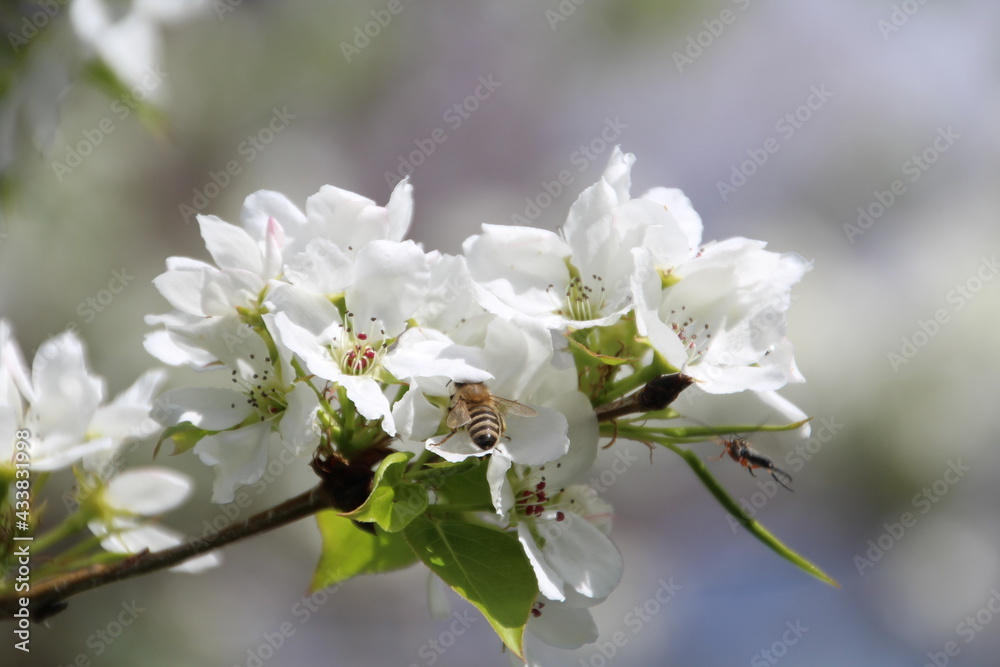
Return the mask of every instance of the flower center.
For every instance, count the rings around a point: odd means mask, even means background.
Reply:
[[[557,303],[557,309],[553,312],[573,320],[582,321],[595,319],[603,315],[606,303],[606,289],[603,283],[603,277],[593,273],[587,281],[576,275],[571,278],[563,294],[559,296],[555,291],[555,286],[550,284],[546,289]]]
[[[701,322],[687,313],[686,306],[681,306],[679,310],[671,309],[666,319],[672,331],[676,334],[687,350],[690,359],[694,359],[706,353],[710,346],[712,337],[711,328],[708,323]]]
[[[272,374],[270,368],[271,360],[269,356],[265,356],[263,360],[265,364],[258,368],[254,365],[247,369],[241,375],[236,368],[231,371],[231,381],[236,385],[241,386],[242,392],[246,397],[246,401],[258,414],[261,421],[265,421],[282,412],[285,408],[283,389]],[[254,354],[249,354],[251,364],[257,364]]]
[[[371,318],[371,323],[368,332],[355,331],[353,322],[354,318],[353,313],[347,313],[341,334],[337,339],[332,350],[344,374],[359,376],[368,374],[379,365],[380,360],[385,354],[388,344],[384,339],[385,333],[383,329],[375,329],[376,318]]]
[[[516,494],[514,511],[517,515],[527,518],[533,518],[540,517],[547,509],[555,511],[551,516],[555,521],[560,522],[565,520],[565,512],[555,506],[559,504],[559,499],[564,489],[559,489],[553,497],[547,491],[547,481],[543,473],[545,467],[541,466],[537,471],[530,471],[525,478],[522,490]]]

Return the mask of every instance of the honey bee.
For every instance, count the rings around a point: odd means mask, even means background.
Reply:
[[[446,425],[453,430],[439,445],[456,433],[460,428],[465,427],[472,442],[481,449],[488,450],[494,447],[503,435],[505,430],[504,415],[508,413],[528,417],[537,415],[536,411],[518,402],[493,395],[484,383],[463,383],[455,382],[456,390],[452,397],[452,405],[446,420]]]

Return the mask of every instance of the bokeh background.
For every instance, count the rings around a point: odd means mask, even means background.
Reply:
[[[618,513],[613,536],[627,562],[623,585],[597,610],[600,643],[569,653],[529,644],[544,665],[994,665],[1000,650],[1000,486],[996,259],[1000,238],[1000,6],[986,0],[775,3],[721,0],[703,3],[574,1],[220,2],[196,17],[164,28],[157,122],[121,116],[113,98],[76,77],[64,88],[12,60],[13,86],[54,87],[53,107],[23,111],[16,149],[7,146],[0,265],[0,307],[29,355],[45,338],[75,323],[89,347],[91,365],[116,394],[153,363],[142,349],[143,315],[168,309],[150,283],[169,255],[206,256],[188,205],[236,222],[243,197],[260,188],[282,191],[298,203],[328,182],[385,202],[404,162],[413,163],[416,209],[412,237],[449,253],[485,222],[507,224],[523,216],[554,230],[579,192],[599,176],[615,142],[634,154],[633,193],[658,185],[683,187],[704,219],[706,239],[748,236],[813,260],[788,317],[798,362],[808,381],[782,392],[815,418],[812,442],[761,436],[755,445],[795,476],[794,493],[769,491],[729,461],[711,464],[733,495],[755,505],[765,526],[840,580],[839,591],[809,578],[727,521],[726,515],[676,456],[623,442],[604,452],[593,474]],[[58,665],[507,665],[500,644],[482,618],[464,624],[430,618],[423,569],[356,579],[302,606],[319,547],[313,526],[307,521],[227,548],[223,568],[201,576],[160,573],[77,596],[66,611],[34,630],[30,657],[0,646],[3,664]],[[201,492],[168,522],[193,535],[226,516],[209,502],[211,472],[190,455],[166,461],[196,478]],[[769,412],[751,396],[714,398],[689,392],[679,407],[706,420],[762,422]],[[261,509],[308,487],[312,473],[288,469],[252,498]],[[61,8],[30,48],[61,53],[76,49]],[[72,172],[57,174],[53,166],[108,118],[114,126]],[[97,311],[85,305],[108,289],[117,272],[134,278]],[[31,120],[57,110],[53,135],[32,128]],[[221,188],[205,187],[234,160],[239,171]],[[265,647],[285,622],[294,630],[274,652]],[[564,169],[573,181],[549,199],[543,196]],[[445,140],[412,157],[438,127]],[[22,29],[17,11],[5,15],[5,33]],[[150,462],[150,446],[131,454],[132,465]]]

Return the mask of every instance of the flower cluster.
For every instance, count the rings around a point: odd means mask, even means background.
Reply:
[[[73,331],[57,335],[38,348],[30,372],[8,323],[0,320],[0,528],[3,535],[31,532],[37,526],[41,513],[29,512],[31,494],[37,497],[48,474],[72,468],[76,483],[62,498],[70,514],[62,522],[35,538],[34,545],[39,551],[68,537],[80,529],[90,528],[106,551],[129,555],[148,549],[155,552],[185,541],[181,534],[148,520],[179,505],[189,496],[193,485],[187,476],[161,466],[122,470],[127,450],[159,433],[160,427],[152,417],[154,397],[166,374],[160,370],[149,371],[107,404],[105,382],[88,371],[82,343]],[[219,563],[216,555],[208,554],[173,568],[194,573]],[[77,564],[81,565],[101,556],[82,554]],[[4,540],[4,563],[10,552],[10,544]],[[17,442],[26,442],[31,446],[17,449]]]
[[[330,185],[307,199],[304,211],[278,192],[260,191],[246,198],[238,226],[205,214],[197,217],[211,262],[174,257],[154,283],[174,310],[146,318],[158,328],[146,338],[147,351],[167,364],[217,372],[223,382],[165,392],[158,415],[177,451],[189,449],[215,470],[214,501],[230,502],[239,487],[262,479],[270,457],[288,454],[312,461],[316,471],[361,470],[369,474],[363,497],[338,508],[351,521],[336,528],[341,550],[345,540],[403,551],[393,567],[419,559],[483,611],[513,652],[521,656],[524,626],[549,643],[567,648],[595,640],[597,631],[587,608],[605,599],[619,583],[624,563],[609,538],[613,509],[582,481],[595,461],[601,436],[600,407],[622,401],[652,379],[682,371],[697,389],[711,394],[754,391],[792,416],[799,413],[772,392],[801,378],[785,330],[791,288],[810,266],[799,255],[768,252],[762,242],[741,238],[703,243],[701,220],[681,191],[658,187],[636,198],[629,193],[633,156],[616,149],[602,177],[579,196],[559,233],[521,226],[484,225],[457,256],[426,250],[405,237],[413,216],[412,185],[400,181],[385,206]],[[524,599],[507,590],[501,600],[476,584],[476,563],[505,557],[529,579]],[[484,532],[498,546],[487,553],[463,539]],[[658,405],[648,430],[673,415]],[[363,571],[386,569],[373,561]]]

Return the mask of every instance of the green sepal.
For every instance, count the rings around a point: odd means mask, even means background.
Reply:
[[[196,426],[189,422],[183,422],[166,428],[160,436],[155,446],[153,456],[156,457],[162,444],[168,439],[172,441],[174,446],[171,455],[177,455],[187,451],[194,447],[203,437],[216,433],[216,431],[206,430]]]
[[[410,524],[403,533],[415,553],[428,567],[460,595],[481,611],[505,645],[519,658],[523,656],[523,635],[538,589],[534,573],[521,545],[514,534],[479,525],[458,521],[432,521],[424,516]]]
[[[571,348],[602,364],[612,366],[617,366],[635,362],[633,358],[620,357],[599,353],[592,350],[570,335],[564,334]]]
[[[400,531],[428,508],[428,494],[426,488],[418,483],[404,482],[403,477],[408,462],[414,455],[409,452],[396,452],[383,459],[373,479],[371,492],[365,502],[356,509],[343,515],[356,521],[376,524],[384,530],[391,533]]]
[[[360,528],[352,521],[339,515],[334,509],[317,513],[316,518],[322,541],[322,551],[310,587],[313,591],[339,583],[356,575],[380,573],[400,569],[417,561],[416,556],[400,533],[385,533],[376,528],[374,534]]]

